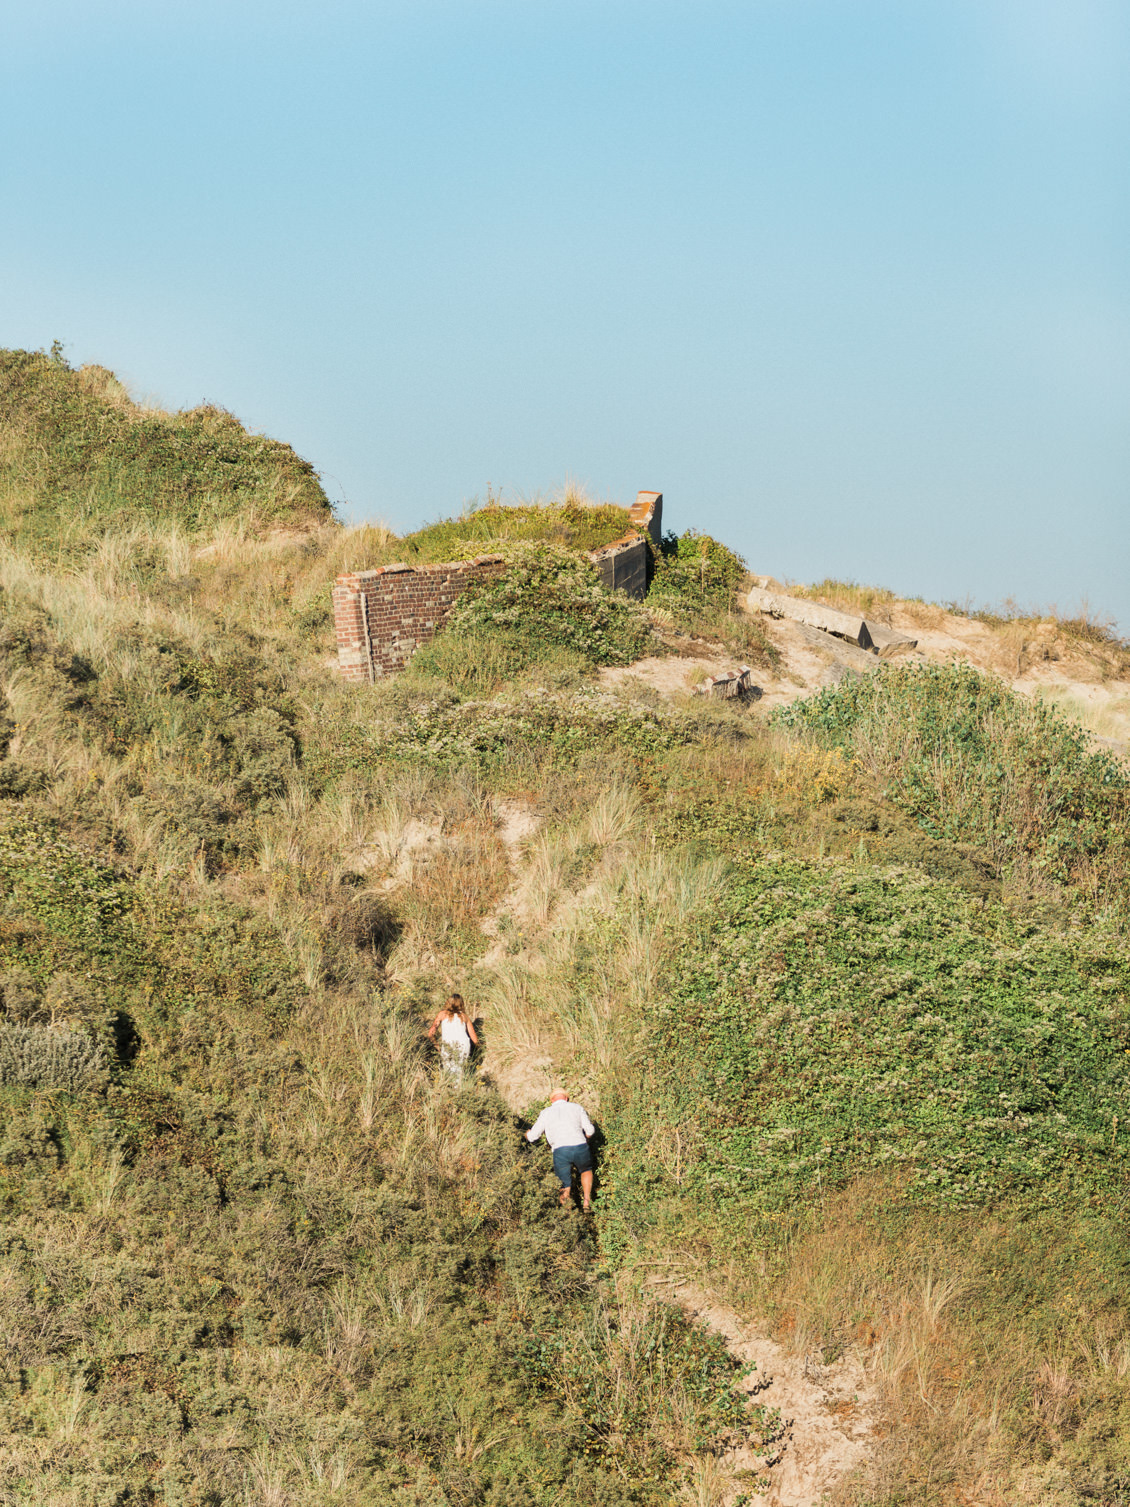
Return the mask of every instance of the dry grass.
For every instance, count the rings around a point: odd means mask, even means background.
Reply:
[[[1053,684],[1040,687],[1039,694],[1100,739],[1125,746],[1130,742],[1130,695],[1112,694],[1101,699],[1088,699],[1077,690],[1065,685]]]
[[[726,870],[722,861],[698,860],[656,849],[641,826],[638,798],[613,785],[563,828],[539,834],[529,845],[518,869],[506,915],[513,956],[482,969],[478,995],[489,1024],[491,1060],[509,1075],[524,1064],[538,1065],[547,1078],[565,1079],[595,1108],[601,1077],[630,1065],[639,1049],[638,1013],[657,988],[659,975],[677,932],[716,892]]]
[[[788,594],[818,602],[845,613],[855,614],[877,623],[890,624],[893,607],[906,605],[896,594],[885,588],[828,578],[812,585],[787,584]]]
[[[1070,1480],[1071,1443],[1094,1400],[1120,1388],[1130,1402],[1130,1336],[1123,1317],[1065,1300],[1042,1333],[1021,1321],[1013,1305],[1024,1300],[1011,1285],[1024,1277],[1005,1263],[1001,1248],[1013,1235],[989,1216],[976,1220],[910,1220],[896,1237],[884,1230],[887,1188],[860,1184],[825,1201],[792,1229],[778,1265],[731,1265],[732,1293],[743,1308],[775,1316],[775,1336],[796,1354],[830,1361],[849,1347],[860,1354],[881,1401],[881,1441],[863,1479],[846,1482],[831,1498],[844,1507],[891,1501],[1030,1507],[1079,1499],[1055,1494]],[[1037,1470],[1020,1462],[1032,1459],[1036,1440],[1048,1465]],[[1029,1276],[1055,1254],[1042,1252],[1032,1259]]]

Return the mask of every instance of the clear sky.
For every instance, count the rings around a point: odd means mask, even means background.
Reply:
[[[138,395],[175,407],[213,400],[307,455],[350,520],[382,517],[403,531],[499,487],[511,498],[582,481],[596,497],[630,501],[639,487],[663,490],[668,527],[705,529],[741,550],[754,570],[803,581],[835,574],[937,599],[1090,607],[1130,630],[1130,14],[1123,0],[752,0],[742,3],[512,0],[274,0],[12,0],[0,9],[0,344],[41,348],[60,338],[71,362],[112,366]]]

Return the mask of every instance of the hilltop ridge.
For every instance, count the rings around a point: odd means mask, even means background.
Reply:
[[[4,349],[0,353],[0,532],[22,546],[57,551],[94,530],[146,521],[196,534],[238,517],[264,524],[327,522],[332,512],[314,468],[283,443],[250,433],[226,410],[210,403],[175,414],[137,405],[111,371],[93,364],[73,371],[57,349],[51,354]]]

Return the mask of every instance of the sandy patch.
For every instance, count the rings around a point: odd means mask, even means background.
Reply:
[[[629,694],[635,689],[649,688],[671,699],[693,694],[696,687],[708,677],[738,673],[740,666],[736,660],[706,653],[701,657],[688,658],[677,655],[644,658],[628,666],[605,667],[598,672],[599,685],[606,689],[616,688]]]
[[[515,858],[514,849],[537,833],[540,825],[540,819],[527,802],[517,798],[503,798],[493,803],[493,812],[498,834],[508,851],[512,866]]]
[[[731,1472],[753,1471],[770,1482],[760,1494],[739,1479],[725,1497],[730,1504],[744,1491],[751,1501],[777,1507],[817,1507],[826,1492],[866,1460],[877,1407],[861,1356],[851,1350],[830,1364],[823,1364],[818,1355],[793,1355],[768,1336],[743,1323],[736,1314],[695,1283],[657,1276],[651,1280],[669,1301],[677,1302],[688,1314],[723,1336],[730,1351],[742,1361],[757,1367],[743,1385],[766,1408],[780,1412],[781,1432],[765,1455],[744,1444],[725,1453],[720,1463]]]
[[[380,867],[387,867],[388,873],[375,887],[386,892],[411,881],[418,865],[448,846],[440,825],[411,818],[374,835],[376,840],[360,850],[354,866],[361,874]]]
[[[897,602],[884,607],[878,616],[885,625],[918,640],[916,649],[898,650],[897,659],[913,662],[965,662],[1002,678],[1018,692],[1048,700],[1092,733],[1099,742],[1122,755],[1130,754],[1130,678],[1116,678],[1117,663],[1109,652],[1061,636],[1054,622],[995,626],[954,614],[932,604]],[[796,622],[755,614],[781,656],[777,670],[757,669],[752,676],[762,694],[756,703],[761,713],[808,695],[851,674],[867,673],[879,668],[880,658],[832,636]],[[601,670],[600,683],[628,695],[645,691],[673,700],[689,695],[708,676],[735,673],[737,661],[705,647],[698,657],[648,657],[628,666]],[[756,577],[769,590],[785,589],[771,577]]]
[[[496,972],[510,963],[522,966],[526,954],[512,955],[506,924],[510,919],[519,920],[523,914],[523,860],[526,855],[526,845],[537,835],[542,821],[528,802],[517,798],[504,798],[493,803],[496,829],[506,848],[511,872],[511,883],[493,912],[482,920],[481,929],[490,944],[476,962],[475,969]],[[497,1090],[512,1109],[519,1111],[536,1101],[546,1098],[554,1085],[551,1058],[536,1041],[528,1043],[524,1049],[502,1051],[492,1044],[489,1030],[479,1066],[482,1074]]]
[[[764,709],[805,696],[836,680],[851,669],[863,668],[850,658],[853,652],[859,659],[863,652],[826,635],[819,635],[795,623],[768,618],[762,623],[781,656],[781,667],[776,674],[762,667],[751,670],[752,681],[761,693],[755,702]],[[644,658],[627,667],[606,667],[598,673],[602,687],[615,688],[629,696],[647,689],[673,701],[692,694],[707,677],[736,675],[742,666],[737,659],[719,654],[693,657],[672,656]]]

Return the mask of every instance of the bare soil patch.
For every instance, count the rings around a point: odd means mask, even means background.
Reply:
[[[689,1315],[723,1337],[730,1351],[745,1364],[757,1367],[744,1383],[757,1402],[780,1414],[781,1431],[767,1456],[742,1445],[725,1453],[720,1462],[736,1479],[725,1499],[729,1504],[744,1492],[750,1500],[773,1507],[816,1507],[834,1486],[865,1463],[876,1422],[877,1401],[868,1381],[863,1357],[852,1348],[826,1363],[820,1354],[796,1355],[757,1328],[746,1324],[712,1294],[692,1281],[674,1281],[658,1275],[651,1282]],[[760,1492],[738,1473],[751,1472],[768,1483]]]

